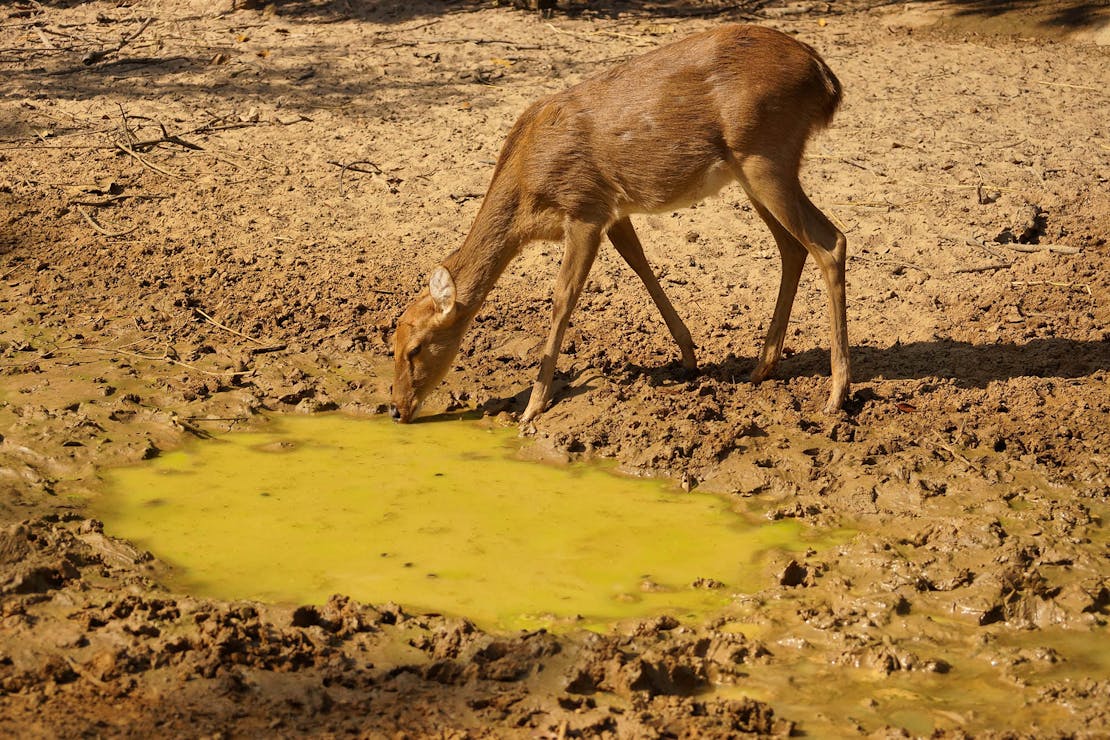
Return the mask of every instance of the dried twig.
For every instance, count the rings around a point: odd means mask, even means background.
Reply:
[[[434,20],[419,23],[415,25],[403,27],[391,28],[390,29],[374,31],[374,36],[380,36],[400,34],[439,24],[439,19],[432,19]]]
[[[248,340],[249,341],[259,345],[263,344],[261,341],[240,332],[218,322],[205,312],[203,310],[194,307],[194,311],[207,321],[213,325],[230,333]]]
[[[384,174],[380,167],[371,161],[365,160],[355,161],[345,164],[335,161],[328,161],[328,163],[342,168],[339,174],[339,189],[340,195],[345,195],[344,182],[344,176],[347,170],[364,174],[379,175]],[[370,165],[374,170],[365,170],[357,168],[356,165]]]
[[[148,17],[142,24],[137,31],[129,35],[123,36],[116,46],[106,49],[89,52],[86,56],[82,58],[82,63],[86,66],[90,66],[99,62],[108,56],[118,52],[144,32],[149,25],[153,22],[154,17]]]
[[[1014,262],[998,262],[983,265],[959,268],[951,271],[951,274],[972,273],[978,273],[1010,268]]]
[[[115,148],[111,146],[101,145],[55,145],[41,144],[34,147],[37,150],[78,150],[89,151],[111,149]],[[28,139],[26,143],[11,145],[0,145],[0,150],[14,150],[27,151],[30,142],[41,141],[41,136],[34,139]]]
[[[946,451],[956,459],[958,459],[966,464],[969,469],[975,470],[976,468],[974,463],[969,458],[955,450],[952,446],[943,442],[936,442],[933,446],[938,447]]]
[[[884,208],[888,210],[896,209],[902,207],[898,204],[885,201],[878,202],[849,201],[835,202],[828,203],[828,205],[840,207],[853,207],[876,208]]]
[[[1035,253],[1045,251],[1068,255],[1080,254],[1081,248],[1071,246],[1054,244],[1022,244],[1014,243],[1012,244],[1003,244],[1002,246],[1011,250],[1024,253]]]
[[[36,27],[35,29],[44,46],[49,50],[57,50],[57,48],[46,36],[41,28]]]
[[[842,158],[836,158],[837,161],[859,169],[881,175],[871,168],[850,159],[841,157]]]
[[[243,169],[243,165],[226,157],[238,157],[251,160],[259,160],[273,167],[274,163],[261,156],[253,156],[240,153],[234,153],[221,148],[222,154],[216,152],[212,145],[203,145],[184,139],[182,134],[171,134],[160,121],[154,120],[163,133],[159,138],[140,141],[135,141],[131,145],[134,150],[148,150],[162,144],[174,144],[190,150],[205,152],[217,161],[226,163],[237,169]],[[195,133],[205,130],[205,126],[184,133]]]
[[[70,201],[70,205],[92,207],[97,208],[114,206],[119,201],[128,199],[137,200],[164,200],[172,198],[174,196],[166,195],[134,194],[118,194],[109,196],[101,200],[82,200]]]
[[[502,39],[471,37],[462,37],[458,38],[436,38],[395,42],[387,44],[376,45],[375,48],[384,49],[391,49],[429,45],[472,44],[480,46],[485,45],[495,45],[506,46],[516,50],[545,50],[551,48],[550,46],[519,43],[514,41]]]
[[[133,145],[137,139],[129,124],[126,110],[122,104],[117,103],[120,113],[121,121],[122,135],[129,145]]]
[[[183,132],[183,135],[195,133],[205,133],[263,125],[263,121],[238,121],[228,122],[227,117],[222,117],[209,122],[189,131]]]
[[[971,238],[962,239],[950,236],[942,236],[942,238],[958,243],[962,242],[967,245],[979,248],[1000,262],[1007,262],[1006,258],[991,246],[981,239]]]
[[[134,158],[140,163],[150,169],[170,177],[178,179],[190,179],[182,175],[168,171],[148,161],[143,158],[131,148],[117,141],[115,146]]]
[[[160,356],[146,355],[119,349],[100,347],[88,347],[89,350],[106,354],[121,354],[138,359],[154,362],[164,362],[183,367],[194,372],[213,377],[233,377],[247,375],[253,372],[253,370],[226,372],[217,372],[204,370],[167,355]]]
[[[139,225],[136,225],[126,231],[116,232],[109,231],[102,226],[80,205],[74,204],[75,208],[96,231],[107,237],[120,237],[128,235],[138,229]]]
[[[253,347],[248,350],[249,354],[253,356],[261,354],[266,354],[283,351],[287,348],[287,344],[276,344],[278,345]]]
[[[132,147],[136,150],[147,150],[163,143],[167,143],[176,144],[185,148],[198,151],[204,151],[205,147],[183,139],[178,135],[173,135],[166,133],[163,126],[163,136],[156,139],[132,142]]]
[[[561,29],[550,23],[544,24],[550,29],[556,32],[585,40],[596,42],[601,42],[601,40],[590,36],[589,35],[563,29]]]

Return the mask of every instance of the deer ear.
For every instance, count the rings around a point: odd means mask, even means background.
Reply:
[[[448,314],[455,308],[456,290],[452,276],[445,267],[439,265],[430,276],[429,285],[430,295],[442,315]]]

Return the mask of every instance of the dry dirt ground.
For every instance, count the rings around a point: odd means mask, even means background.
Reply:
[[[10,736],[180,735],[731,736],[738,734],[883,735],[1107,737],[1110,678],[1107,671],[1110,315],[1110,106],[1105,4],[1086,2],[823,3],[579,2],[546,14],[483,3],[328,0],[265,3],[15,1],[0,6],[0,733]],[[192,436],[260,424],[265,414],[339,409],[352,414],[380,414],[387,399],[389,338],[394,320],[440,258],[462,242],[508,127],[529,101],[655,45],[729,19],[768,23],[815,45],[844,82],[846,101],[832,127],[811,145],[803,183],[849,237],[849,321],[856,385],[841,417],[820,413],[829,380],[826,299],[815,270],[806,270],[777,378],[756,388],[746,381],[770,316],[780,267],[772,242],[737,188],[688,211],[637,220],[650,259],[698,343],[703,372],[690,377],[644,291],[611,251],[599,257],[560,358],[558,398],[533,431],[535,443],[556,457],[605,457],[734,498],[749,510],[857,532],[845,545],[770,565],[764,590],[736,602],[749,633],[651,620],[607,635],[485,634],[466,622],[336,598],[324,606],[293,608],[200,599],[160,588],[153,556],[108,536],[84,511],[103,467],[152,457]],[[478,408],[511,426],[533,378],[560,247],[536,244],[510,266],[465,341],[455,369],[429,405]]]

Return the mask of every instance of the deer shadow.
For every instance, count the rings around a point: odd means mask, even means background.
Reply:
[[[596,387],[590,384],[591,380],[602,375],[602,371],[595,368],[585,368],[569,374],[556,372],[552,389],[552,400],[548,406],[588,393]],[[494,415],[506,411],[522,411],[526,407],[532,393],[532,384],[528,385],[512,396],[508,396],[492,398],[479,405],[477,411],[485,415]]]
[[[1083,378],[1110,368],[1110,340],[1084,341],[1060,338],[1040,338],[1021,343],[976,344],[948,339],[898,344],[888,347],[859,345],[850,349],[853,382],[932,378],[953,380],[958,387],[983,388],[991,383],[1018,377],[1037,377],[1061,379]],[[782,358],[773,377],[782,378],[809,375],[829,375],[829,353],[827,349],[813,349]],[[721,360],[701,363],[699,374],[728,382],[746,380],[756,363],[755,359],[730,355]],[[654,368],[638,368],[647,375],[661,382],[689,379],[689,373],[676,363]]]
[[[961,388],[985,388],[991,383],[1018,377],[1037,377],[1062,380],[1088,377],[1100,371],[1110,370],[1110,340],[1086,341],[1046,337],[1023,343],[975,344],[947,339],[899,344],[884,348],[862,345],[851,348],[853,382],[881,380],[948,379]],[[697,371],[687,370],[677,361],[651,367],[630,363],[623,371],[645,378],[654,386],[688,382],[699,377],[713,379],[727,384],[746,383],[757,359],[730,354],[721,360],[701,362]],[[812,349],[781,359],[773,378],[783,379],[802,376],[829,376],[829,352],[825,349]],[[556,404],[593,390],[590,378],[603,372],[595,368],[585,368],[571,374],[557,373],[552,403]],[[532,390],[530,385],[514,395],[490,399],[479,406],[478,411],[488,414],[524,409]]]

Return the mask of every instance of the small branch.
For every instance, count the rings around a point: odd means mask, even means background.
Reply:
[[[434,19],[430,21],[418,23],[418,24],[401,28],[393,28],[385,30],[379,30],[374,32],[374,36],[396,35],[394,34],[405,33],[438,24],[440,19]]]
[[[117,141],[115,146],[134,158],[140,163],[150,169],[170,177],[177,179],[190,179],[182,175],[171,172],[149,162],[144,159],[129,147]]]
[[[993,263],[977,266],[959,268],[951,271],[951,274],[972,273],[978,273],[1010,268],[1013,264],[1012,262],[1000,262],[998,263]]]
[[[874,174],[879,174],[869,167],[849,159],[845,158],[838,158],[837,161],[862,170],[865,171],[871,172]]]
[[[1012,265],[1012,261],[1008,260],[1005,256],[981,239],[971,238],[962,239],[964,244],[981,249],[995,259],[997,263],[1007,263],[1007,266]],[[961,242],[961,238],[950,236],[942,236],[942,238],[957,243]]]
[[[1034,253],[1046,251],[1060,254],[1071,255],[1080,254],[1081,248],[1064,245],[1050,244],[1003,244],[1004,247],[1018,252],[1027,253]]]
[[[843,202],[831,202],[827,205],[839,207],[853,207],[876,208],[884,208],[888,210],[898,209],[902,205],[885,201],[881,202],[845,201]]]
[[[946,451],[956,459],[962,461],[970,470],[977,470],[973,462],[969,458],[953,449],[950,445],[943,442],[937,442],[933,446],[938,447]]]
[[[594,34],[589,34],[577,32],[559,28],[549,22],[544,25],[556,32],[577,38],[597,43],[604,43],[603,39],[596,38]]]
[[[137,31],[129,35],[125,35],[115,47],[102,50],[89,52],[81,61],[86,66],[90,66],[99,62],[108,56],[118,52],[144,32],[149,25],[153,22],[154,17],[148,17],[142,24]]]
[[[122,135],[129,145],[133,145],[136,140],[136,137],[129,124],[128,120],[128,116],[126,111],[122,104],[117,103],[120,113],[121,121]]]
[[[335,161],[328,161],[328,163],[342,168],[339,174],[339,191],[340,195],[345,195],[344,182],[344,176],[347,170],[364,174],[379,175],[384,174],[380,167],[373,162],[367,160],[355,161],[345,164]],[[374,168],[373,170],[362,170],[355,166],[360,164],[368,165]]]
[[[219,118],[188,131],[183,134],[204,133],[263,125],[263,122],[259,121],[226,122],[227,118]]]
[[[194,307],[194,311],[211,324],[230,333],[243,338],[258,345],[262,345],[263,343],[256,339],[224,325],[216,321],[209,315],[200,309]]]
[[[386,44],[376,45],[375,48],[384,49],[390,49],[421,46],[429,46],[454,44],[497,45],[507,46],[514,50],[545,50],[550,48],[549,46],[525,44],[503,39],[465,38],[433,38],[418,40],[402,41]]]
[[[69,205],[92,207],[97,208],[113,206],[120,201],[128,199],[137,200],[164,200],[172,198],[174,196],[164,195],[132,194],[119,194],[106,197],[105,199],[96,201],[84,200],[71,201]]]
[[[252,355],[266,354],[283,351],[288,347],[285,343],[271,346],[263,346],[251,348],[247,351]]]
[[[167,143],[176,144],[185,148],[198,151],[204,151],[206,147],[184,140],[178,135],[171,135],[165,132],[163,127],[163,136],[157,139],[146,140],[142,141],[135,141],[130,145],[136,150],[147,150],[163,143]]]
[[[107,354],[121,354],[138,359],[154,362],[167,362],[207,376],[223,378],[241,376],[251,374],[253,370],[230,372],[216,372],[204,370],[166,355],[160,356],[145,355],[120,349],[116,349],[97,347],[88,347],[89,350]]]
[[[1048,281],[1011,281],[1010,286],[1013,288],[1020,287],[1043,286],[1049,286],[1061,288],[1076,289],[1083,290],[1090,297],[1094,297],[1089,284],[1071,283]]]
[[[138,229],[140,225],[136,225],[126,231],[116,232],[110,232],[102,226],[86,211],[79,204],[74,204],[75,208],[96,231],[107,237],[120,237],[128,235]]]
[[[36,27],[35,29],[39,37],[43,43],[47,50],[57,50],[57,47],[47,38],[45,34],[41,28]]]

